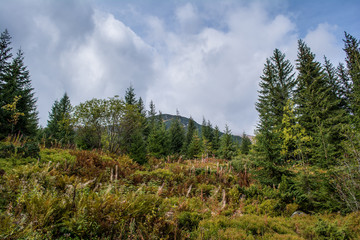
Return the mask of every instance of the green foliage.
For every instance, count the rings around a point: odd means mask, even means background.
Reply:
[[[168,155],[169,151],[169,141],[168,136],[166,132],[165,126],[162,122],[158,121],[156,121],[156,122],[152,128],[148,137],[147,142],[148,140],[147,146],[149,154],[154,157],[159,158],[164,158]]]
[[[304,128],[299,124],[296,118],[294,111],[294,106],[293,102],[289,100],[287,104],[284,108],[284,113],[282,121],[283,127],[281,131],[281,135],[280,136],[282,141],[281,150],[281,154],[284,159],[289,163],[301,162],[303,163],[307,162],[306,156],[308,155],[309,150],[307,147],[307,143],[313,139],[307,135]]]
[[[202,154],[203,147],[201,139],[200,139],[196,133],[195,133],[187,149],[187,157],[190,159],[196,158],[200,158]]]
[[[170,149],[171,154],[180,154],[182,150],[185,139],[185,132],[178,118],[175,118],[171,123],[170,129],[169,129]]]
[[[27,136],[35,136],[37,129],[38,120],[36,108],[36,99],[34,96],[34,90],[31,86],[30,74],[27,68],[24,64],[24,53],[19,49],[15,56],[10,62],[11,56],[12,58],[10,43],[11,38],[6,29],[1,35],[0,40],[0,91],[0,104],[1,102],[0,111],[0,140],[10,135],[20,133]]]
[[[227,125],[225,127],[225,132],[223,136],[221,138],[221,142],[219,150],[220,156],[221,157],[225,159],[230,160],[236,155],[236,148],[231,136],[231,132]]]
[[[296,91],[295,104],[298,106],[297,111],[299,115],[299,124],[305,128],[306,134],[313,139],[308,144],[310,152],[308,156],[312,164],[316,164],[320,166],[325,167],[336,163],[336,159],[339,155],[341,138],[338,137],[338,134],[346,120],[345,111],[340,106],[340,99],[336,96],[331,71],[326,74],[321,66],[320,62],[315,61],[315,56],[302,40],[300,39],[297,63],[297,67],[299,74],[297,78],[298,86]],[[327,62],[327,68],[331,70],[331,66]]]
[[[65,144],[73,144],[74,140],[75,132],[73,126],[73,119],[71,115],[73,110],[70,100],[67,94],[65,93],[62,98],[58,101],[56,100],[53,105],[50,113],[49,114],[49,118],[47,126],[45,131],[48,137],[55,140],[60,143]]]
[[[201,215],[195,212],[182,211],[177,218],[179,227],[182,229],[189,231],[191,231],[195,230],[198,226],[199,223],[202,219]]]
[[[242,138],[240,146],[240,150],[242,154],[248,155],[250,151],[251,146],[252,144],[250,139],[245,133],[245,131],[242,135]]]
[[[256,104],[256,108],[259,113],[259,123],[257,127],[256,143],[254,147],[256,156],[256,162],[260,169],[258,176],[259,175],[262,182],[268,184],[278,184],[284,171],[280,168],[285,163],[280,153],[281,149],[281,140],[280,133],[283,126],[282,121],[284,114],[284,108],[291,98],[295,84],[293,68],[289,60],[285,60],[285,55],[277,49],[275,49],[272,57],[266,61],[261,79],[260,85],[259,98]],[[266,175],[270,179],[264,179]]]
[[[102,140],[101,138],[104,130],[103,125],[105,121],[106,105],[106,100],[97,99],[93,99],[82,103],[75,107],[74,115],[76,122],[77,133],[76,136],[76,142],[78,146],[85,149],[100,148]],[[115,113],[110,115],[110,117],[117,117],[118,115],[116,110]],[[111,122],[111,118],[109,119]]]

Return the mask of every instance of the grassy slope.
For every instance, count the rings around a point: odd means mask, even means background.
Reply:
[[[284,201],[279,188],[267,188],[254,183],[247,171],[235,171],[227,161],[217,159],[176,161],[151,159],[147,166],[139,166],[127,157],[110,156],[99,152],[53,149],[41,149],[41,160],[31,159],[20,159],[15,156],[0,159],[0,166],[6,173],[0,177],[0,239],[7,239],[173,239],[348,239],[360,237],[360,217],[357,212],[343,216],[336,214],[309,214],[291,218],[290,215],[299,207],[296,203]]]

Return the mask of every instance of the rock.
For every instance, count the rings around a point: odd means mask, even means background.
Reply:
[[[291,216],[291,218],[296,217],[294,216],[306,215],[304,212],[300,211],[295,211]]]

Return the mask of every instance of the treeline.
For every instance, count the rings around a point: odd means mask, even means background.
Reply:
[[[296,63],[296,72],[290,62],[280,50],[275,49],[272,56],[266,61],[261,78],[259,96],[256,106],[260,118],[256,132],[256,144],[254,145],[252,157],[257,168],[256,174],[261,182],[270,186],[282,183],[293,174],[288,168],[302,165],[304,174],[303,185],[310,192],[320,190],[313,188],[309,167],[324,169],[332,183],[332,187],[336,189],[349,208],[353,210],[359,210],[360,184],[359,138],[360,130],[360,57],[359,40],[345,32],[344,49],[346,55],[345,64],[334,67],[325,56],[323,64],[317,61],[314,54],[304,41],[298,40],[298,53]]]
[[[49,119],[47,125],[44,129],[38,127],[38,114],[36,110],[36,100],[31,83],[29,72],[24,64],[23,52],[19,50],[16,57],[12,57],[11,37],[6,29],[0,36],[0,114],[0,140],[10,136],[22,136],[40,142],[48,147],[55,146],[70,146],[82,149],[102,149],[110,153],[119,154],[127,154],[137,162],[143,164],[151,157],[162,158],[173,157],[177,159],[181,157],[186,158],[198,158],[212,156],[229,159],[238,154],[240,150],[240,145],[232,140],[230,129],[226,125],[225,134],[221,134],[218,127],[213,128],[210,122],[204,120],[200,133],[195,126],[192,117],[186,129],[180,122],[178,118],[172,121],[170,128],[166,128],[161,117],[161,112],[157,113],[153,101],[149,105],[150,110],[146,110],[142,98],[137,99],[132,85],[128,88],[123,99],[118,96],[105,99],[92,99],[72,107],[69,96],[65,93],[61,99],[55,101],[49,114]],[[243,153],[248,153],[251,142],[246,138],[241,147]]]
[[[127,154],[138,163],[142,164],[152,157],[160,159],[165,158],[200,158],[217,157],[229,159],[237,155],[241,146],[233,141],[231,132],[226,125],[225,134],[221,134],[218,127],[213,128],[209,121],[204,120],[200,131],[196,128],[194,120],[190,117],[188,125],[184,127],[179,118],[179,112],[176,118],[171,121],[170,127],[166,128],[161,112],[156,111],[155,104],[151,101],[147,112],[141,97],[137,99],[133,88],[131,85],[125,93],[124,100],[118,96],[106,99],[92,99],[79,104],[73,108],[66,93],[60,100],[55,102],[49,115],[49,120],[47,126],[42,132],[42,140],[46,146],[59,145],[75,145],[82,149],[102,149],[110,153],[119,154]],[[245,144],[248,150],[252,142],[244,140],[241,147],[247,154]]]

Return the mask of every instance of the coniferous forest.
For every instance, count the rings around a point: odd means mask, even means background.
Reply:
[[[37,100],[28,69],[24,62],[26,55],[22,50],[14,51],[9,32],[4,30],[0,37],[0,239],[360,239],[360,40],[348,33],[344,33],[343,46],[346,56],[343,63],[335,66],[325,56],[323,62],[318,61],[306,42],[299,39],[295,66],[278,48],[265,61],[259,85],[258,98],[255,107],[260,117],[253,137],[243,133],[239,142],[226,125],[223,131],[204,118],[201,125],[179,115],[170,118],[157,109],[153,101],[147,107],[131,84],[123,94],[103,99],[91,99],[74,106],[66,93],[52,104],[46,127],[38,126]]]

